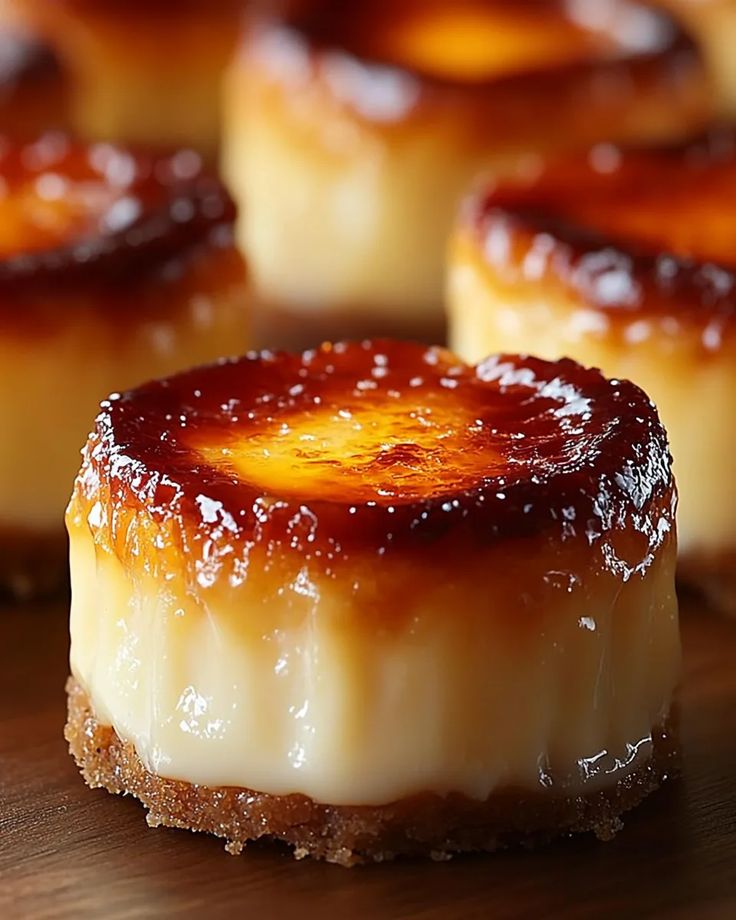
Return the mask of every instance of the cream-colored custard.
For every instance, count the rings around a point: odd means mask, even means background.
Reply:
[[[258,98],[258,75],[252,88],[238,69],[232,72],[226,104],[227,116],[223,171],[237,200],[248,203],[238,231],[242,252],[247,252],[255,286],[263,296],[309,318],[310,314],[357,312],[369,308],[373,316],[385,316],[388,321],[400,313],[407,323],[426,324],[429,306],[431,320],[436,319],[438,294],[442,285],[442,260],[437,256],[443,249],[452,207],[466,178],[475,169],[476,157],[455,148],[449,156],[445,148],[454,146],[450,138],[405,137],[398,149],[371,135],[370,128],[343,120],[312,138],[313,126],[322,120],[318,100],[306,101],[298,123],[281,117],[271,100]],[[399,105],[404,94],[412,98],[412,88],[397,78],[394,90]]]
[[[63,512],[80,462],[80,450],[92,424],[100,399],[112,390],[237,350],[246,343],[245,285],[236,277],[215,294],[205,289],[182,292],[171,287],[172,302],[180,302],[176,316],[154,309],[146,315],[129,315],[126,328],[121,332],[117,308],[106,313],[91,300],[88,308],[81,302],[76,316],[70,315],[63,325],[45,329],[41,318],[35,330],[12,329],[0,335],[0,417],[3,426],[0,441],[0,530],[63,534]],[[234,271],[227,254],[219,259],[225,277],[232,278]],[[73,313],[76,306],[62,300],[58,307]]]
[[[410,603],[397,620],[377,615],[366,599],[378,565],[375,557],[354,557],[350,579],[315,578],[306,566],[284,584],[272,572],[254,573],[241,585],[207,590],[205,572],[198,586],[173,573],[166,581],[125,565],[102,544],[95,544],[82,508],[73,502],[69,516],[72,585],[71,660],[73,674],[88,694],[99,722],[112,725],[123,740],[132,741],[145,767],[158,775],[201,784],[237,786],[277,795],[299,793],[330,804],[383,804],[421,791],[458,792],[479,800],[509,787],[569,794],[610,786],[649,758],[651,730],[666,721],[679,669],[677,610],[673,589],[674,541],[668,542],[643,576],[634,573],[626,582],[606,571],[576,583],[574,554],[540,544],[505,544],[478,552],[455,582],[451,572],[420,573],[419,562],[381,560],[382,604]],[[175,546],[173,532],[146,528],[152,546]],[[98,503],[89,512],[96,528],[106,513]],[[425,590],[400,593],[401,585],[427,585]],[[519,597],[522,577],[529,593]]]

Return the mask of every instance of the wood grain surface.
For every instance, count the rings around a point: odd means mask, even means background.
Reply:
[[[683,773],[629,817],[619,837],[606,845],[589,838],[568,839],[543,850],[458,859],[444,864],[409,862],[346,870],[331,865],[294,861],[280,848],[259,843],[240,857],[227,856],[220,841],[174,830],[148,829],[138,803],[85,788],[69,757],[62,736],[67,647],[66,606],[59,604],[42,608],[0,610],[0,918],[262,917],[267,918],[479,918],[736,917],[736,625],[689,608],[683,612],[685,671],[682,692]]]

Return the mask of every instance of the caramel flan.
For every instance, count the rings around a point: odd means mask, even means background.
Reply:
[[[321,0],[283,18],[261,17],[251,27],[226,81],[223,170],[240,208],[239,238],[250,263],[261,306],[260,339],[265,345],[317,344],[324,337],[393,334],[437,341],[444,338],[442,283],[445,246],[457,198],[477,170],[503,175],[534,168],[537,153],[609,139],[645,139],[681,136],[701,125],[710,105],[703,69],[693,44],[665,14],[628,0],[589,0],[585,3],[532,0],[511,4],[497,0],[408,0],[399,4],[383,0],[345,4]]]
[[[551,163],[531,181],[497,183],[472,195],[463,210],[452,242],[449,271],[449,307],[452,345],[468,360],[474,360],[491,350],[527,350],[551,359],[565,355],[639,383],[656,402],[670,438],[680,492],[679,535],[682,579],[700,586],[722,608],[736,611],[736,527],[733,514],[736,490],[730,459],[736,434],[736,273],[733,235],[736,230],[736,134],[718,130],[705,138],[678,146],[630,149],[599,145],[587,154]]]
[[[499,355],[469,367],[444,350],[388,341],[326,345],[303,354],[251,353],[114,395],[101,406],[67,513],[72,572],[71,655],[67,740],[88,784],[141,799],[150,822],[224,836],[232,853],[261,836],[286,841],[298,857],[309,855],[345,865],[415,853],[439,858],[586,830],[608,839],[619,827],[619,817],[659,784],[672,767],[672,703],[680,657],[675,590],[675,496],[666,437],[650,400],[635,386],[568,362]]]
[[[0,586],[22,595],[55,583],[65,569],[64,510],[79,461],[79,452],[100,399],[116,387],[133,384],[247,347],[247,307],[245,266],[232,241],[234,207],[219,181],[205,172],[194,153],[153,156],[105,144],[85,146],[53,133],[29,144],[0,141],[0,177],[5,194],[0,201],[0,560]]]

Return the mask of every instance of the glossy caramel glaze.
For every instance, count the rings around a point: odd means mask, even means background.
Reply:
[[[186,263],[204,246],[223,250],[231,245],[234,206],[219,180],[202,169],[198,156],[188,150],[171,155],[136,152],[108,144],[83,145],[60,134],[48,134],[27,145],[0,138],[0,172],[4,189],[0,207],[0,324],[21,319],[18,298],[51,291],[58,297],[82,286],[103,292],[114,303],[117,292],[156,278],[177,279]]]
[[[633,84],[639,93],[668,86],[680,95],[687,82],[691,82],[693,111],[705,107],[701,67],[694,44],[665,13],[628,0],[593,0],[585,4],[570,4],[555,0],[527,0],[511,5],[500,0],[462,0],[451,5],[441,0],[409,0],[400,4],[385,0],[345,4],[332,0],[296,4],[279,20],[264,20],[269,26],[268,41],[257,40],[257,56],[286,82],[315,78],[337,101],[363,120],[389,125],[426,114],[437,106],[466,110],[493,118],[493,136],[502,138],[526,128],[553,103],[556,108],[587,107],[578,113],[581,125],[597,115],[585,105],[600,105],[608,111],[615,96],[630,101]],[[488,126],[475,124],[474,131],[484,131]]]
[[[470,234],[489,267],[508,283],[549,283],[573,290],[584,303],[627,325],[651,316],[700,327],[703,347],[716,351],[726,333],[736,329],[736,253],[732,245],[736,226],[736,135],[731,129],[719,129],[686,145],[646,148],[621,148],[601,144],[586,154],[549,163],[530,179],[494,184],[468,198],[461,216],[460,235]]]
[[[503,539],[537,535],[549,541],[578,541],[597,548],[599,567],[627,576],[647,568],[661,544],[673,535],[674,495],[666,437],[650,400],[632,383],[609,380],[568,360],[555,363],[511,356],[491,357],[476,368],[464,364],[444,350],[388,341],[326,345],[300,356],[265,352],[198,369],[118,395],[103,403],[75,488],[70,514],[90,527],[97,541],[112,546],[123,559],[154,537],[136,518],[144,517],[170,534],[192,570],[214,572],[234,584],[246,578],[250,558],[293,555],[330,573],[355,552],[383,555],[416,550],[424,560]]]

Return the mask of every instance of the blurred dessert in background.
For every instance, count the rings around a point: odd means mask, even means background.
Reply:
[[[710,109],[708,88],[695,47],[666,14],[628,0],[588,0],[584,4],[534,0],[511,4],[493,0],[464,0],[451,4],[433,0],[377,0],[345,4],[325,0],[283,17],[260,16],[247,36],[226,81],[223,171],[240,206],[239,239],[248,257],[262,308],[260,338],[266,344],[318,342],[324,335],[353,337],[377,332],[442,340],[445,332],[442,299],[444,249],[458,195],[480,168],[498,176],[535,169],[537,153],[608,139],[676,138],[701,125]]]
[[[0,6],[0,129],[6,134],[18,138],[31,138],[48,129],[63,129],[67,127],[69,116],[68,110],[69,88],[57,56],[48,44],[13,18],[6,16]]]
[[[593,148],[590,153],[553,162],[532,180],[495,183],[471,196],[464,207],[450,248],[449,283],[450,342],[469,361],[495,350],[525,351],[553,359],[566,355],[642,386],[655,399],[670,437],[680,495],[678,521],[682,579],[701,588],[720,608],[736,612],[736,483],[731,464],[736,431],[736,133],[720,129],[702,140],[663,148],[622,149],[606,145]]]
[[[724,117],[736,117],[736,0],[657,0],[661,5],[669,8],[691,31],[702,47],[707,65],[712,74],[717,92],[717,104]]]
[[[21,15],[43,35],[60,56],[72,83],[71,110],[72,128],[81,138],[165,147],[188,146],[214,161],[220,140],[222,73],[234,48],[245,0],[116,0],[10,0]]]
[[[52,588],[65,568],[64,511],[84,440],[100,399],[111,391],[227,353],[243,351],[247,344],[245,266],[231,239],[235,208],[218,180],[203,172],[198,156],[190,151],[165,157],[135,153],[106,144],[83,146],[56,133],[24,145],[0,139],[0,418],[0,588],[22,596]]]
[[[540,841],[573,831],[592,831],[605,840],[620,827],[619,816],[657,786],[670,770],[674,742],[670,717],[680,660],[675,571],[674,491],[666,435],[645,393],[575,364],[501,355],[471,368],[444,350],[388,341],[326,345],[303,355],[267,352],[187,372],[109,399],[98,416],[67,513],[73,590],[67,739],[89,785],[137,796],[149,810],[148,822],[218,834],[236,854],[250,839],[284,839],[296,852],[347,865],[409,854],[447,858],[451,853]]]

